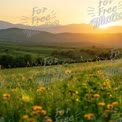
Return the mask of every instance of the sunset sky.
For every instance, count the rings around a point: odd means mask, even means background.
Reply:
[[[6,21],[14,23],[23,23],[22,18],[22,16],[25,16],[30,18],[31,20],[32,16],[32,11],[34,7],[37,7],[41,9],[44,7],[47,8],[47,12],[46,10],[45,15],[47,15],[51,13],[54,10],[56,14],[56,20],[59,20],[60,24],[66,25],[64,24],[85,23],[89,23],[92,18],[88,14],[88,7],[91,7],[96,9],[97,10],[98,10],[99,0],[19,0],[1,0],[0,3],[0,9],[1,7],[0,14],[0,20]],[[112,0],[113,3],[109,6],[109,5],[104,6],[104,8],[114,7],[116,4],[116,7],[121,0]],[[113,23],[113,25],[122,25],[122,20],[120,20],[118,21]],[[38,16],[40,17],[44,15],[44,14],[40,13]],[[121,8],[118,12],[122,12]],[[108,0],[109,3],[110,0]],[[29,22],[30,21],[26,22],[29,23]]]

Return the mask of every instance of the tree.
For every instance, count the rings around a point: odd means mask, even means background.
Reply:
[[[26,63],[27,66],[31,66],[33,62],[32,57],[31,55],[27,54],[28,55],[24,55],[24,59]]]

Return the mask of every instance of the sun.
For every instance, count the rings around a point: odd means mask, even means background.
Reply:
[[[102,29],[108,28],[112,26],[113,26],[117,25],[115,23],[111,23],[104,25],[98,27],[100,28],[104,28]]]

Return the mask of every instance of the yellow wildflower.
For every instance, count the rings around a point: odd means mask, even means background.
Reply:
[[[11,95],[9,94],[3,94],[3,99],[9,99]]]
[[[32,117],[34,115],[35,116],[39,114],[39,112],[37,111],[32,111],[31,113]]]
[[[17,89],[15,88],[10,91],[15,92],[16,92]]]
[[[112,97],[112,94],[108,92],[107,95],[110,97]]]
[[[22,119],[26,120],[30,117],[28,115],[23,115]]]
[[[46,110],[41,110],[41,114],[44,115],[48,114],[47,113]]]
[[[32,109],[33,111],[42,110],[42,107],[40,106],[36,105],[32,107]]]
[[[90,114],[85,114],[84,117],[85,119],[89,120],[93,119],[94,115],[93,113],[88,113]]]
[[[34,118],[30,118],[29,117],[28,122],[35,122],[35,119]]]
[[[108,79],[106,79],[105,82],[110,82],[110,80]]]
[[[81,101],[77,98],[76,101],[77,102]]]
[[[75,94],[78,94],[78,91],[75,91]]]
[[[105,106],[105,103],[104,102],[100,102],[99,101],[98,106]]]
[[[107,109],[112,109],[113,107],[113,105],[111,104],[107,104]]]
[[[100,94],[94,94],[93,96],[96,98],[100,97]]]
[[[27,95],[23,95],[22,98],[23,101],[26,102],[30,102],[30,97]]]
[[[71,70],[67,70],[66,69],[65,74],[70,74],[71,72]]]
[[[41,88],[37,89],[37,92],[41,92],[45,90],[47,88],[43,87],[39,87]]]
[[[109,84],[107,82],[103,82],[103,86],[107,86]]]
[[[118,105],[118,102],[113,102],[112,105],[114,106]]]
[[[101,70],[97,71],[97,74],[99,75],[103,74]]]
[[[114,88],[115,91],[119,91],[118,90],[117,86],[116,88]]]
[[[64,110],[60,110],[58,111],[59,115],[63,115],[65,113]]]
[[[42,122],[53,122],[51,118],[48,118],[44,119],[44,121]]]
[[[89,95],[90,94],[85,94],[85,97],[88,97]]]

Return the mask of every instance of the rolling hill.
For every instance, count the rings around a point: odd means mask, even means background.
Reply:
[[[13,42],[25,44],[33,44],[48,45],[53,46],[57,45],[62,46],[60,45],[67,46],[81,46],[79,47],[86,46],[92,46],[107,47],[122,47],[122,40],[121,42],[122,34],[120,33],[112,33],[114,34],[107,33],[103,34],[89,33],[60,33],[56,34],[43,31],[31,31],[22,29],[14,28],[8,28],[10,29],[6,29],[0,30],[0,41],[4,42],[8,42],[12,43]],[[30,32],[31,36],[29,38],[27,35],[27,31],[28,33]]]
[[[102,29],[104,28],[93,28],[93,26],[89,24],[83,24],[85,23],[80,24],[76,24],[62,25],[52,25],[46,26],[48,25],[33,26],[18,24],[13,24],[9,22],[1,21],[0,22],[0,29],[16,28],[25,29],[29,29],[33,30],[44,31],[52,33],[62,33],[66,32],[71,33],[122,33],[122,26],[113,26],[106,28]]]

